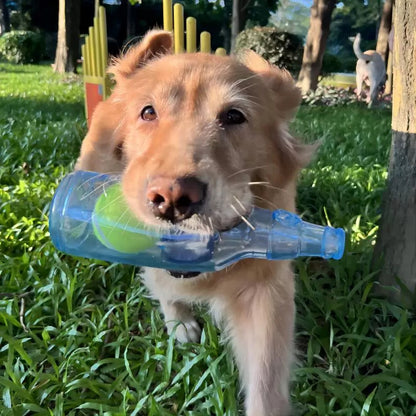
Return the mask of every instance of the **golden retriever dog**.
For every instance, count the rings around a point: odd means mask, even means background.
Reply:
[[[361,98],[363,83],[369,86],[369,92],[366,98],[366,102],[367,102],[370,108],[376,100],[380,89],[384,84],[386,80],[386,76],[385,63],[380,54],[373,50],[368,50],[363,53],[360,48],[361,35],[357,34],[353,43],[353,49],[357,58],[356,71],[356,79],[357,89],[356,93],[358,98]]]
[[[172,35],[167,31],[153,30],[110,67],[116,84],[111,96],[96,108],[89,131],[83,142],[76,169],[120,173],[123,192],[132,211],[143,221],[150,224],[175,223],[185,228],[221,231],[234,226],[256,206],[271,209],[295,210],[295,189],[297,173],[308,160],[308,148],[298,143],[288,132],[288,123],[294,115],[302,96],[289,73],[271,66],[254,52],[248,52],[241,58],[216,56],[204,53],[172,55]],[[156,269],[144,269],[143,278],[152,295],[159,300],[169,333],[174,331],[179,342],[198,342],[201,330],[191,311],[192,303],[208,303],[215,320],[223,325],[230,340],[238,366],[245,395],[246,414],[250,416],[281,416],[290,413],[288,385],[294,347],[293,342],[295,309],[294,300],[294,276],[289,261],[272,261],[245,259],[224,270],[212,273],[177,273]]]

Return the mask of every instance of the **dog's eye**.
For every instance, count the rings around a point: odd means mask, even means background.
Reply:
[[[146,121],[153,121],[157,119],[157,114],[153,106],[149,105],[145,107],[144,107],[141,112],[141,118]]]
[[[245,122],[246,120],[245,116],[238,110],[236,109],[230,109],[220,114],[218,118],[220,126],[232,125],[241,124]]]

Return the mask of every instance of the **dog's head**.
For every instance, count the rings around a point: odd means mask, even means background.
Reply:
[[[273,67],[253,52],[248,52],[239,60],[232,57],[221,57],[203,53],[175,55],[171,53],[172,39],[170,32],[152,31],[136,46],[130,49],[125,56],[116,61],[110,70],[114,75],[116,84],[112,97],[98,108],[77,167],[104,171],[116,168],[121,171],[123,191],[132,210],[144,221],[155,224],[165,220],[191,227],[208,227],[221,230],[232,226],[255,205],[270,208],[294,209],[294,185],[297,172],[305,161],[305,150],[288,132],[287,124],[294,114],[300,101],[300,94],[288,72]],[[86,166],[82,159],[92,161],[94,152],[101,162],[94,161],[93,166]]]

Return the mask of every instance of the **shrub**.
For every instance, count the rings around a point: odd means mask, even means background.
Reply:
[[[357,102],[357,100],[353,91],[349,89],[338,88],[329,86],[318,86],[315,91],[311,91],[307,93],[303,96],[303,103],[312,106],[317,106],[321,105],[326,106],[331,106],[348,105]]]
[[[42,36],[38,33],[30,31],[25,31],[19,30],[17,31],[12,31],[4,34],[0,39],[0,58],[4,59],[9,62],[18,64],[31,63],[38,63],[42,57],[44,49],[44,42]]]
[[[10,26],[12,31],[23,30],[30,30],[31,26],[31,17],[29,12],[23,12],[19,10],[12,10],[10,13]]]
[[[328,53],[325,53],[323,57],[322,67],[321,71],[321,75],[325,75],[329,74],[343,71],[343,64],[340,59],[336,56],[332,54]]]
[[[303,52],[303,46],[301,38],[291,33],[282,32],[275,28],[269,27],[256,27],[242,31],[237,37],[236,42],[235,53],[238,54],[247,49],[251,49],[260,55],[272,64],[285,68],[293,74],[297,74],[300,69]]]

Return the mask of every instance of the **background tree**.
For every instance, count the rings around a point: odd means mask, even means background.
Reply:
[[[387,60],[389,48],[389,36],[391,28],[392,22],[392,16],[393,0],[385,0],[379,29],[378,33],[376,50],[383,58],[387,64]]]
[[[416,91],[416,8],[407,0],[396,0],[393,15],[394,36],[393,59],[393,70],[395,77],[393,88],[392,135],[390,159],[387,184],[384,197],[381,222],[375,253],[376,266],[381,258],[381,271],[379,279],[382,284],[394,286],[400,290],[389,294],[394,298],[415,306],[416,272],[416,124],[416,101],[414,92]],[[401,281],[403,285],[399,284],[397,278]]]
[[[276,11],[279,3],[279,1],[273,0],[231,0],[225,0],[224,4],[225,6],[225,11],[229,10],[231,5],[232,14],[231,12],[231,50],[234,49],[236,38],[241,31],[247,27],[252,27],[256,25],[264,26],[268,24],[269,19],[272,13]]]
[[[231,31],[231,49],[234,50],[235,46],[236,39],[239,33],[244,29],[245,25],[245,13],[248,6],[251,0],[233,0],[232,5]]]
[[[310,8],[304,4],[293,0],[280,0],[278,10],[270,16],[269,23],[276,27],[279,31],[292,33],[300,37],[305,40],[309,28],[310,16]]]
[[[374,0],[326,0],[314,0],[310,13],[310,23],[304,51],[302,68],[299,77],[299,85],[304,92],[315,89],[317,85],[322,66],[323,59],[326,48],[328,49],[327,54],[333,54],[332,58],[337,60],[342,71],[354,71],[356,60],[349,38],[357,33],[361,33],[363,38],[362,49],[374,49],[377,36],[378,24],[380,13],[380,0]]]
[[[354,72],[357,59],[353,51],[352,44],[350,38],[355,36],[357,33],[361,33],[362,37],[361,46],[362,50],[375,49],[380,18],[380,0],[346,0],[342,3],[338,3],[333,13],[330,26],[330,31],[327,42],[327,49],[326,53],[334,56],[341,64],[341,71],[346,72]]]
[[[54,71],[59,73],[70,72],[76,72],[77,64],[77,60],[79,56],[80,21],[80,0],[59,0],[58,36],[55,60],[54,67]]]
[[[202,31],[207,31],[211,33],[211,38],[212,48],[223,47],[230,48],[230,29],[231,5],[225,4],[219,0],[215,1],[206,1],[184,0],[185,17],[191,16],[197,19],[197,29],[199,33]]]
[[[10,26],[9,13],[8,9],[6,5],[6,0],[0,0],[0,35],[10,30]]]
[[[310,90],[315,90],[318,83],[318,77],[320,73],[330,27],[331,19],[337,0],[314,0],[311,8],[310,19],[310,25],[307,36],[303,54],[302,65],[299,75],[298,84],[304,93]]]

